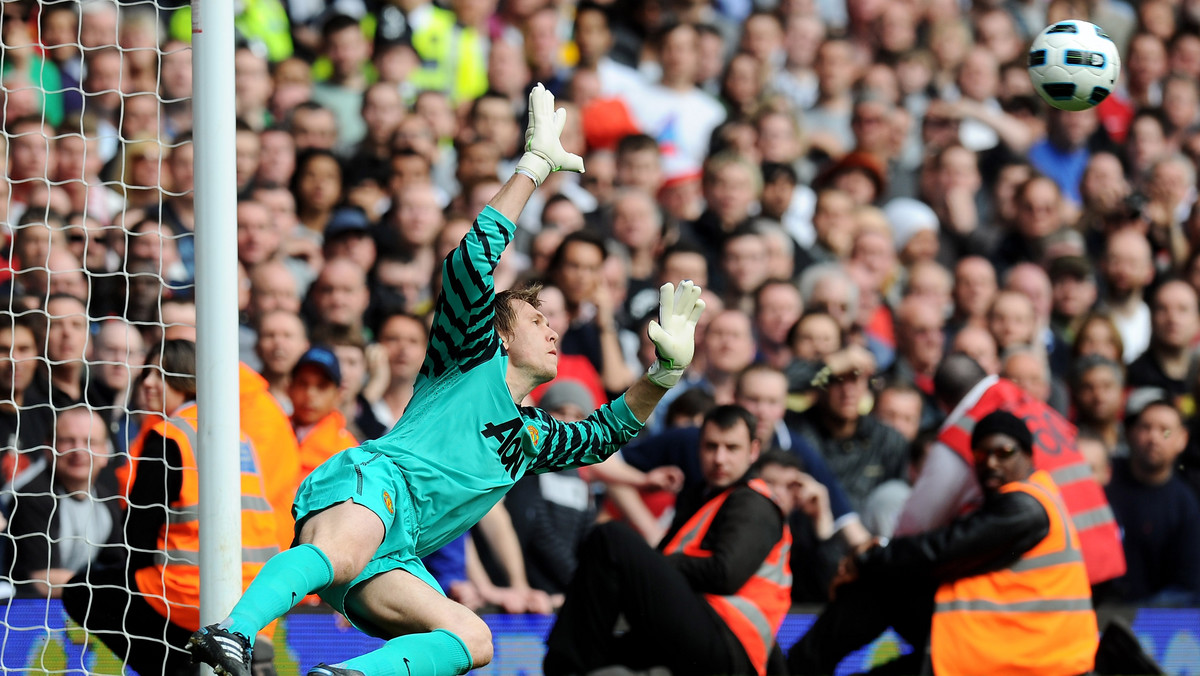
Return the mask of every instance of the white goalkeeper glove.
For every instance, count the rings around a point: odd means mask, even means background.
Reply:
[[[705,307],[704,301],[700,299],[701,289],[689,280],[681,283],[677,290],[669,281],[660,288],[659,319],[650,321],[648,335],[656,347],[657,359],[647,373],[648,380],[664,388],[671,388],[680,380],[686,368],[694,358],[696,325]]]
[[[530,92],[528,106],[529,121],[525,137],[525,151],[517,166],[517,172],[529,176],[539,187],[551,173],[563,169],[580,173],[585,172],[582,157],[565,151],[559,138],[566,122],[566,109],[554,110],[554,96],[539,82]]]

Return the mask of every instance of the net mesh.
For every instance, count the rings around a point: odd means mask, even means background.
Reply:
[[[29,599],[8,605],[1,613],[0,672],[122,674],[126,667],[104,644],[127,639],[124,631],[85,631],[66,614],[136,618],[146,599],[128,596],[127,577],[152,555],[156,535],[139,532],[136,511],[123,508],[130,479],[130,449],[139,435],[168,411],[161,383],[172,376],[167,340],[194,337],[190,46],[167,36],[172,3],[56,0],[3,2],[0,20],[0,140],[6,180],[0,184],[0,513],[6,522],[0,555],[0,595]],[[142,673],[166,672],[168,636],[161,634],[128,651],[162,661]],[[45,611],[30,621],[29,601],[44,601]]]

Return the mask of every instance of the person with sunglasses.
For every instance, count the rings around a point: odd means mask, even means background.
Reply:
[[[1008,411],[998,410],[979,420],[970,436],[974,471],[986,496],[981,507],[945,527],[875,545],[844,560],[833,583],[835,598],[805,637],[788,653],[791,674],[830,673],[842,657],[891,626],[917,650],[899,659],[911,660],[914,673],[926,661],[925,644],[935,674],[1084,674],[1093,670],[1099,640],[1088,578],[1077,533],[1050,473],[1033,467],[1034,437],[1025,422]]]

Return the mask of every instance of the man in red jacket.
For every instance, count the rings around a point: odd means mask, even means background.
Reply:
[[[1064,501],[1078,531],[1090,581],[1093,585],[1121,576],[1126,568],[1118,528],[1103,492],[1091,478],[1090,468],[1075,446],[1077,433],[1075,427],[1044,403],[1030,396],[1011,381],[987,375],[973,359],[961,354],[953,354],[944,359],[934,378],[937,402],[949,412],[923,464],[912,493],[899,518],[895,532],[897,536],[921,533],[946,525],[955,517],[977,506],[983,497],[982,488],[973,475],[970,440],[973,428],[983,417],[998,409],[1010,411],[1028,425],[1034,439],[1033,460],[1035,468],[1048,471],[1062,492]]]

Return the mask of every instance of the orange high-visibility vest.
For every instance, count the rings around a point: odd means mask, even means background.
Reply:
[[[136,586],[151,606],[174,624],[189,630],[199,629],[200,580],[199,573],[199,499],[197,463],[195,454],[197,407],[191,405],[154,424],[150,429],[175,442],[181,451],[182,467],[169,470],[182,472],[182,483],[179,496],[169,504],[167,523],[160,530],[154,564],[135,571]],[[242,575],[244,591],[267,560],[279,551],[273,507],[267,499],[258,459],[253,447],[244,437],[240,447],[241,457]]]
[[[780,538],[753,576],[733,595],[704,594],[706,600],[738,638],[759,676],[765,675],[767,660],[778,630],[791,605],[791,575],[789,557],[791,542],[790,529],[784,524]],[[711,499],[687,521],[662,551],[666,555],[681,553],[687,556],[702,558],[712,557],[712,552],[702,548],[702,543],[715,516],[731,493],[739,487],[734,486]],[[752,479],[746,485],[771,500],[770,488],[760,479]]]
[[[157,422],[166,418],[161,413],[149,413],[143,417],[141,426],[136,437],[130,443],[128,451],[129,456],[126,462],[115,470],[118,488],[118,495],[124,500],[123,505],[128,506],[128,498],[132,490],[143,451],[146,436],[155,426]]]
[[[312,427],[300,442],[299,446],[300,460],[300,471],[296,487],[317,467],[330,457],[341,451],[358,445],[357,439],[347,430],[344,416],[340,411],[334,410],[319,421]]]
[[[301,479],[300,472],[299,447],[290,420],[269,390],[267,381],[243,363],[239,363],[239,410],[242,432],[252,443],[260,461],[267,496],[275,511],[277,538],[281,549],[289,548],[294,536],[294,520],[291,515],[292,504]],[[120,497],[127,498],[131,489],[144,440],[153,425],[150,421],[163,418],[161,414],[154,413],[146,417],[137,436],[130,446],[130,459],[115,470]]]
[[[1033,462],[1036,469],[1048,471],[1059,490],[1066,508],[1079,535],[1090,582],[1095,584],[1119,577],[1125,573],[1125,559],[1119,529],[1102,488],[1093,480],[1090,467],[1076,448],[1076,428],[1048,405],[1032,397],[1011,381],[1000,379],[986,390],[977,403],[959,419],[951,421],[940,433],[938,439],[959,454],[969,466],[973,466],[970,439],[976,423],[988,414],[1000,409],[1008,411],[1024,421],[1031,431],[1034,442]]]
[[[294,522],[291,512],[300,473],[299,447],[289,418],[271,394],[266,380],[242,362],[239,367],[240,416],[242,431],[251,441],[259,458],[267,496],[275,510],[277,537],[281,548],[287,549],[293,540]]]
[[[931,651],[935,674],[942,676],[994,675],[1069,676],[1091,672],[1099,642],[1097,623],[1079,537],[1063,505],[1060,494],[1048,471],[1036,471],[1028,480],[1005,484],[1000,492],[1024,492],[1037,499],[1049,516],[1050,528],[1047,536],[1008,568],[943,584],[936,593],[931,639]]]

